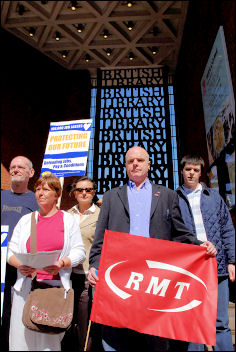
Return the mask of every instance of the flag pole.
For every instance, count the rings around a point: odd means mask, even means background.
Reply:
[[[89,320],[89,322],[87,332],[85,344],[84,349],[84,351],[87,351],[87,348],[88,340],[90,332],[91,324],[91,320]]]

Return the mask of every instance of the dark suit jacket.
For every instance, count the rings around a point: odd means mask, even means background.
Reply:
[[[179,242],[183,242],[193,244],[201,244],[194,234],[189,231],[185,225],[182,218],[179,206],[178,199],[176,192],[160,185],[152,184],[152,198],[150,218],[150,237],[160,239],[171,240]],[[97,224],[95,233],[95,237],[90,252],[90,256],[89,260],[90,266],[98,269],[103,242],[105,229],[121,232],[129,233],[130,227],[130,223],[129,208],[127,192],[127,185],[125,185],[120,187],[114,188],[104,194],[102,205]]]

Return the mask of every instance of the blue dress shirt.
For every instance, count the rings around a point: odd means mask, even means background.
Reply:
[[[129,180],[127,190],[128,201],[130,214],[130,234],[138,235],[146,237],[150,236],[149,230],[150,228],[150,213],[151,209],[152,191],[152,186],[148,178],[138,191],[135,183]]]

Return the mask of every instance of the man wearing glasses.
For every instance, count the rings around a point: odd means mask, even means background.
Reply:
[[[11,183],[11,189],[1,191],[1,225],[9,225],[8,237],[8,241],[10,240],[15,226],[23,215],[25,215],[38,209],[38,205],[36,201],[34,193],[28,189],[29,179],[34,176],[34,171],[32,163],[26,156],[18,156],[13,158],[10,164],[9,171]],[[6,274],[5,281],[4,300],[1,333],[1,350],[8,350],[8,340],[11,309],[11,292],[16,280],[16,269],[8,264],[6,264]]]

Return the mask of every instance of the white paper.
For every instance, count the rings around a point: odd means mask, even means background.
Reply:
[[[24,265],[26,265],[34,268],[38,270],[43,268],[54,264],[61,253],[61,250],[54,250],[56,251],[38,252],[36,254],[26,253],[15,253],[14,251],[14,254],[20,262]]]

